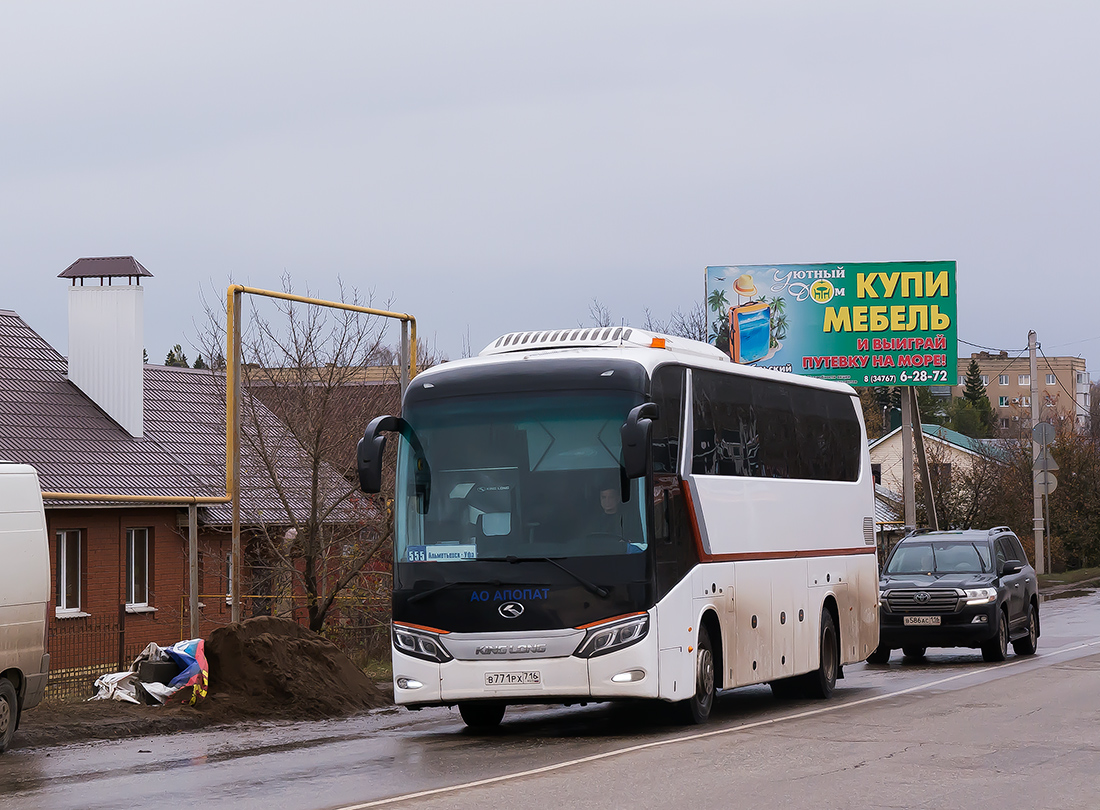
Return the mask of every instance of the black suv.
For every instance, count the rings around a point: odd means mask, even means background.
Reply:
[[[980,647],[985,661],[1004,661],[1010,641],[1017,656],[1034,654],[1040,630],[1036,575],[1016,535],[1005,526],[988,530],[938,531],[919,530],[901,539],[889,555],[880,578],[880,645],[867,659],[869,663],[887,663],[894,648],[901,648],[907,657],[922,657],[927,647]]]

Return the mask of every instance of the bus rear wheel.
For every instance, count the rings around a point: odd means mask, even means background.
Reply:
[[[713,649],[707,628],[700,626],[695,659],[695,691],[692,697],[677,704],[680,720],[686,724],[703,724],[708,720],[715,698],[715,670]]]
[[[506,710],[506,703],[499,701],[477,701],[459,703],[459,712],[466,726],[475,731],[486,731],[494,729],[500,725]]]

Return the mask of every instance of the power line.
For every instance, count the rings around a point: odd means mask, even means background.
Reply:
[[[1002,352],[1008,353],[1018,351],[1027,351],[1027,348],[1022,349],[1005,349],[990,347],[966,341],[959,338],[958,342],[975,348],[984,349],[989,351]]]
[[[1090,342],[1093,341],[1100,340],[1100,335],[1094,337],[1073,341],[1072,341],[1066,343],[1053,345],[1052,348],[1056,348]]]
[[[1039,352],[1042,356],[1055,380],[1069,398],[1073,406],[1074,416],[1076,417],[1078,404],[1074,396],[1064,385],[1058,377],[1053,368],[1049,359],[1042,350],[1041,345],[1037,347]],[[1073,370],[1071,367],[1071,374]]]

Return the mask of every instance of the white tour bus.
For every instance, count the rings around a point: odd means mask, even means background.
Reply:
[[[427,369],[409,384],[401,417],[381,416],[370,424],[357,449],[361,487],[379,493],[386,433],[400,434],[396,476],[392,640],[395,701],[410,708],[457,704],[468,726],[498,725],[508,704],[653,699],[675,703],[686,722],[705,722],[717,690],[769,682],[777,694],[829,696],[845,664],[864,660],[878,644],[877,569],[873,529],[873,488],[862,410],[850,386],[738,365],[706,343],[621,327],[510,333],[491,343],[479,356]]]

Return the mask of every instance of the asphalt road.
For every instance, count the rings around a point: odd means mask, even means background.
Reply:
[[[986,665],[976,651],[932,650],[924,663],[903,662],[898,651],[887,666],[850,666],[830,701],[777,701],[766,687],[736,690],[720,697],[709,725],[697,729],[673,726],[647,707],[511,708],[499,733],[483,737],[466,732],[456,712],[442,709],[414,713],[393,709],[343,721],[214,730],[8,753],[0,758],[0,808],[110,808],[183,806],[311,810],[378,807],[477,808],[640,808],[753,806],[799,808],[1100,808],[1100,594],[1043,603],[1039,654]]]

